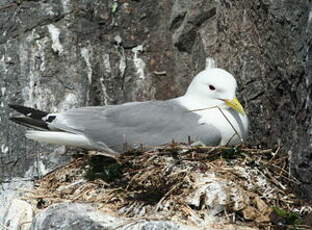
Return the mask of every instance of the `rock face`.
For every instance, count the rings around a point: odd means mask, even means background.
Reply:
[[[30,230],[48,230],[52,229],[67,230],[85,229],[86,230],[103,230],[101,229],[112,230],[114,229],[123,230],[160,229],[171,230],[181,230],[194,229],[191,227],[187,227],[180,225],[167,221],[141,221],[130,223],[129,219],[128,221],[106,214],[100,212],[95,209],[90,205],[86,204],[71,203],[65,203],[50,206],[49,208],[42,212],[41,212],[33,219]]]
[[[162,0],[157,1],[151,0],[140,1],[122,0],[114,1],[92,0],[76,1],[72,0],[28,1],[3,0],[0,4],[0,75],[1,101],[0,114],[1,118],[0,129],[1,164],[0,177],[24,176],[37,159],[33,152],[52,151],[55,147],[41,145],[25,140],[23,129],[8,122],[8,103],[18,103],[54,112],[78,106],[114,104],[137,100],[164,99],[183,94],[192,77],[205,67],[206,57],[212,57],[219,67],[225,68],[236,76],[240,86],[239,99],[243,102],[250,117],[251,125],[249,143],[253,145],[267,146],[280,145],[290,154],[291,171],[302,183],[301,191],[303,196],[311,199],[312,146],[311,101],[312,53],[311,48],[312,32],[311,7],[308,0],[296,1],[252,1],[176,0],[172,1]],[[48,162],[61,162],[67,160],[54,155]],[[51,169],[58,164],[52,164]]]
[[[76,203],[72,204],[68,204],[64,203],[64,204],[50,206],[47,210],[39,213],[32,221],[31,230],[55,229],[56,225],[58,228],[56,229],[93,229],[97,230],[104,229],[113,229],[117,227],[120,223],[117,218],[107,215],[102,215],[90,206],[85,204],[78,204]]]
[[[8,229],[16,229],[27,230],[30,228],[32,219],[33,217],[33,211],[31,205],[27,203],[28,202],[22,200],[14,199],[11,203],[7,210],[7,211],[4,217],[4,226]]]
[[[25,225],[20,223],[28,222],[32,217],[32,211],[30,206],[25,202],[18,199],[23,196],[25,191],[33,189],[33,182],[27,181],[23,178],[16,178],[13,180],[9,183],[2,182],[0,190],[0,223],[7,227],[10,227],[10,229],[18,229],[22,225],[25,227]]]

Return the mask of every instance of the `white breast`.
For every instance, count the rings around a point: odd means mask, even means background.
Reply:
[[[204,110],[193,112],[200,116],[199,123],[204,123],[212,125],[217,128],[220,132],[222,137],[220,145],[225,145],[230,144],[230,145],[242,143],[246,139],[247,135],[248,125],[248,120],[246,116],[239,114],[235,111],[230,108],[226,108],[219,106],[221,107]]]
[[[242,115],[220,102],[217,106],[206,103],[199,102],[199,100],[195,100],[184,97],[180,97],[178,101],[182,105],[187,109],[191,111],[200,116],[199,122],[200,124],[204,123],[215,126],[220,132],[222,137],[220,145],[230,145],[239,144],[246,140],[248,129],[248,119],[246,115]]]

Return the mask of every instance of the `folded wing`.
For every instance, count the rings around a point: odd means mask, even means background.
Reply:
[[[131,147],[136,147],[142,145],[153,146],[168,143],[174,140],[177,142],[187,142],[189,137],[194,141],[198,141],[208,145],[219,145],[221,138],[220,131],[216,129],[213,125],[199,123],[199,116],[187,110],[173,99],[166,101],[158,101],[138,102],[99,107],[85,107],[72,109],[62,113],[54,114],[47,114],[39,120],[43,120],[49,129],[45,131],[32,131],[27,134],[29,138],[57,144],[63,144],[79,146],[89,149],[94,149],[109,150],[117,152],[123,152],[125,144]]]

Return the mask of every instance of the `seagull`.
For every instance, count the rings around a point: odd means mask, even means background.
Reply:
[[[160,101],[131,102],[118,105],[94,106],[75,108],[59,113],[49,113],[36,109],[14,104],[8,105],[23,116],[12,116],[10,120],[32,129],[26,131],[26,137],[36,141],[62,145],[74,146],[89,150],[99,150],[115,155],[125,152],[125,145],[132,148],[136,148],[144,146],[157,146],[174,141],[178,143],[187,143],[190,139],[195,143],[212,146],[233,145],[239,144],[246,140],[248,131],[248,118],[242,106],[236,96],[237,82],[231,73],[219,68],[208,68],[196,75],[193,79],[184,95],[176,98]]]

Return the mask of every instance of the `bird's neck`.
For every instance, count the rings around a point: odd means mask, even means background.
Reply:
[[[178,102],[189,110],[197,110],[210,108],[218,106],[222,106],[224,103],[223,101],[215,99],[207,98],[209,99],[203,99],[202,97],[192,94],[193,95],[187,94],[185,94],[185,95],[178,98]]]

